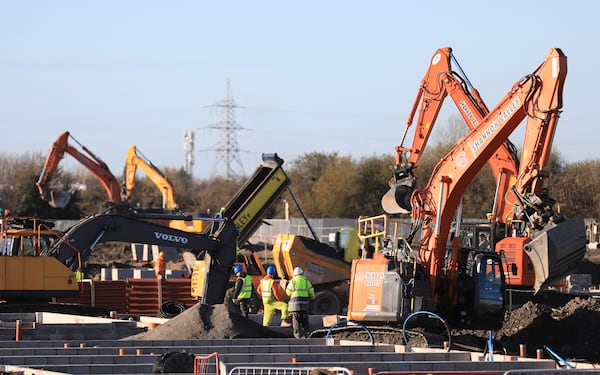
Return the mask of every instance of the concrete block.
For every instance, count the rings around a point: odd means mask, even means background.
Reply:
[[[457,371],[456,362],[451,362],[441,361],[439,362],[432,362],[431,365],[432,366],[431,370],[434,371]]]
[[[327,315],[322,317],[322,326],[325,327],[329,327],[340,321],[340,316],[338,315]]]
[[[133,271],[132,278],[140,279],[149,278],[156,278],[155,274],[154,269],[134,269]]]

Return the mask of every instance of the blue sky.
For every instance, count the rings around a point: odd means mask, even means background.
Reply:
[[[569,68],[564,95],[564,108],[553,145],[568,162],[598,158],[597,114],[600,83],[597,20],[600,3],[577,1],[439,1],[415,2],[393,1],[130,1],[0,0],[0,123],[3,153],[39,152],[45,155],[58,135],[66,130],[107,163],[115,175],[121,175],[127,149],[133,144],[158,167],[181,167],[184,163],[183,132],[195,131],[194,177],[205,177],[226,170],[223,163],[215,164],[220,133],[209,128],[221,120],[220,113],[211,106],[225,97],[226,81],[230,81],[234,99],[241,107],[235,112],[238,125],[244,129],[236,133],[244,173],[250,174],[261,161],[262,152],[276,152],[288,162],[309,151],[338,152],[355,158],[394,153],[394,146],[400,142],[420,81],[436,48],[450,46],[462,67],[491,109],[518,79],[534,70],[552,47],[560,47],[568,57]],[[448,99],[437,123],[445,125],[450,115],[458,113]],[[511,139],[518,147],[522,139],[517,130]]]

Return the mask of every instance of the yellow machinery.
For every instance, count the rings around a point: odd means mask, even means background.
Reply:
[[[61,233],[50,228],[49,224],[35,219],[15,218],[9,218],[2,216],[2,229],[0,233],[0,291],[0,297],[7,299],[47,299],[60,296],[76,296],[78,292],[78,284],[74,272],[54,257],[40,256],[42,252],[47,250],[52,244],[60,239]]]

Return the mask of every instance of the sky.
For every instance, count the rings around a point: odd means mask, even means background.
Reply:
[[[394,147],[400,143],[419,85],[434,52],[441,47],[450,47],[465,73],[492,109],[516,82],[541,64],[551,47],[560,47],[569,59],[563,108],[553,145],[567,162],[598,158],[597,89],[600,85],[597,19],[600,2],[580,1],[410,1],[206,1],[104,0],[100,1],[52,0],[0,0],[0,124],[2,144],[0,154],[40,153],[45,156],[56,138],[65,131],[107,163],[114,175],[121,175],[127,150],[132,144],[159,168],[179,168],[185,164],[184,132],[194,131],[193,177],[203,178],[225,173],[227,165],[217,150],[225,135],[215,127],[224,119],[216,104],[225,98],[228,81],[236,106],[234,139],[240,151],[229,155],[240,158],[229,165],[235,173],[249,175],[262,162],[261,154],[275,152],[288,163],[309,152],[334,152],[357,159],[375,155],[394,155]],[[458,112],[448,98],[437,121],[438,127]],[[61,165],[77,168],[79,164],[67,155]],[[518,146],[522,140],[518,128],[510,139]]]

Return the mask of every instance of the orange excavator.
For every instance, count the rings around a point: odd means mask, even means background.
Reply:
[[[539,133],[528,133],[523,145],[522,157],[518,160],[516,148],[508,138],[498,148],[487,162],[491,169],[496,182],[496,194],[491,213],[487,213],[488,223],[470,224],[462,224],[463,233],[469,233],[470,237],[462,236],[464,242],[475,243],[480,234],[490,238],[505,258],[507,283],[513,288],[524,290],[530,290],[534,288],[536,278],[532,260],[524,249],[525,242],[528,236],[525,232],[526,226],[523,219],[523,205],[531,194],[539,197],[542,190],[542,182],[549,175],[545,170],[549,158],[555,128],[544,127]],[[406,213],[410,211],[410,195],[405,192],[414,190],[416,184],[415,167],[422,155],[444,100],[449,94],[468,127],[472,131],[482,122],[489,111],[478,91],[473,87],[453,55],[451,47],[445,47],[437,50],[431,58],[429,67],[423,78],[402,139],[403,144],[418,108],[419,112],[412,148],[397,146],[394,176],[390,182],[391,189],[382,199],[382,206],[387,213]],[[546,199],[545,206],[551,208],[543,215],[550,216],[554,214],[551,210],[553,203],[545,192]],[[451,62],[455,63],[459,71],[453,69]]]
[[[552,48],[544,61],[535,71],[516,82],[506,95],[436,166],[425,187],[416,187],[413,162],[419,157],[405,158],[405,148],[399,146],[396,150],[398,155],[390,190],[382,200],[383,209],[391,213],[411,212],[411,231],[407,237],[395,237],[395,247],[390,251],[363,252],[363,258],[353,261],[348,314],[349,320],[398,322],[414,311],[427,310],[443,313],[457,325],[487,327],[500,325],[505,309],[505,295],[506,283],[502,256],[492,248],[488,250],[465,248],[460,237],[460,202],[467,187],[481,168],[490,161],[522,121],[527,117],[526,132],[541,142],[550,142],[562,107],[562,92],[567,70],[567,59],[560,49]],[[536,276],[535,289],[540,290],[564,275],[580,261],[585,251],[585,229],[582,216],[566,220],[556,215],[548,215],[546,200],[542,191],[532,190],[540,185],[524,180],[515,184],[512,191],[518,198],[514,205],[522,208],[520,217],[526,218],[527,229],[521,232],[529,234],[519,243],[533,261]],[[526,178],[534,174],[526,173],[527,167],[520,167],[518,178]],[[372,224],[368,229],[372,233],[386,233]],[[374,237],[365,228],[360,229],[364,238]],[[531,150],[532,144],[528,135],[524,145]],[[413,249],[413,242],[418,233],[420,237]],[[581,237],[579,228],[583,228]]]
[[[51,207],[58,208],[62,208],[66,207],[73,195],[75,191],[55,191],[49,188],[49,183],[65,154],[69,154],[96,176],[102,184],[107,193],[109,205],[119,205],[122,203],[121,188],[119,182],[111,172],[106,163],[79,142],[68,132],[64,132],[55,140],[47,157],[41,174],[36,184],[39,192],[42,199],[48,202]],[[79,145],[81,149],[81,151],[69,143],[69,138]]]
[[[382,199],[382,206],[385,212],[392,213],[410,213],[410,194],[402,194],[407,189],[412,191],[416,182],[414,167],[418,165],[445,99],[449,95],[452,99],[468,127],[472,131],[481,123],[489,111],[478,91],[474,88],[456,60],[450,47],[445,47],[437,50],[431,58],[429,67],[422,80],[402,138],[401,145],[396,147],[396,164],[394,168],[394,177],[390,182],[393,194],[386,194]],[[513,184],[519,168],[516,148],[509,139],[505,139],[487,162],[493,172],[499,191],[509,191],[509,186]],[[419,112],[412,147],[409,148],[402,146],[413,123],[417,108]],[[510,216],[512,212],[512,206],[505,204],[506,200],[500,200],[498,210],[502,218]],[[453,69],[451,62],[455,62],[459,72]],[[404,202],[401,198],[409,200]]]

